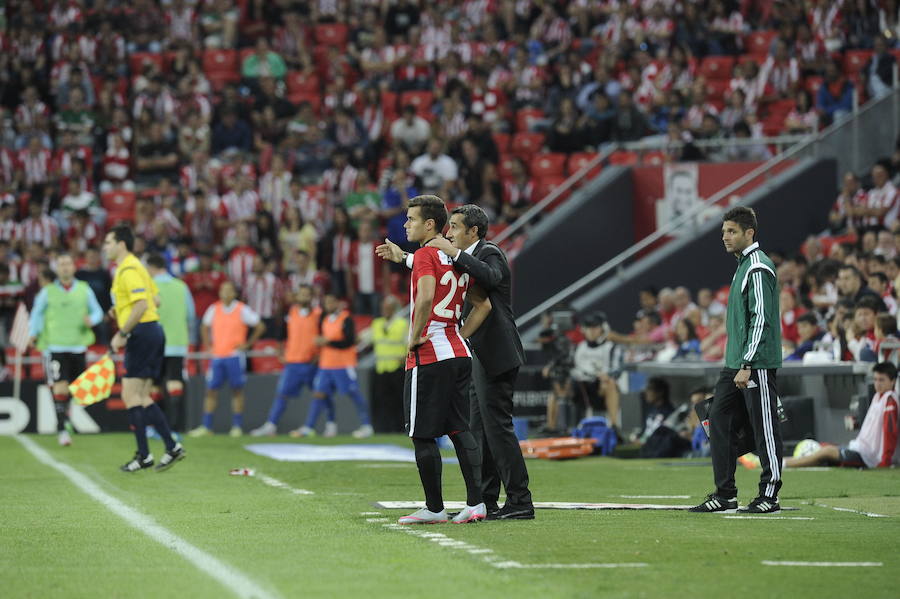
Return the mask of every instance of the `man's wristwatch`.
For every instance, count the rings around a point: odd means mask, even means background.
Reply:
[[[125,332],[120,329],[118,332],[122,337],[126,339],[130,337],[131,336],[131,332]]]
[[[402,255],[402,258],[400,262],[398,262],[402,264],[405,263],[408,258],[409,254],[409,253],[404,251]]]
[[[752,365],[749,363],[746,363],[742,364],[741,370],[752,370]]]

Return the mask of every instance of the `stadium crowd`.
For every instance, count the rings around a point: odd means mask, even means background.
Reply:
[[[281,323],[289,291],[302,283],[336,291],[362,313],[377,314],[379,294],[402,293],[404,276],[373,256],[374,243],[385,236],[405,246],[404,205],[416,193],[435,193],[455,203],[478,203],[502,225],[514,219],[607,143],[653,136],[687,139],[814,131],[852,108],[853,95],[876,97],[891,85],[898,26],[897,2],[824,0],[807,2],[646,0],[633,2],[470,0],[435,3],[406,0],[317,0],[310,2],[239,0],[24,0],[4,3],[0,26],[0,319],[8,326],[16,301],[34,297],[40,275],[63,249],[73,253],[81,273],[108,309],[109,268],[97,250],[105,230],[118,221],[132,221],[138,236],[136,253],[161,252],[171,273],[187,281],[200,313],[216,299],[217,288],[227,277],[265,321]],[[665,308],[661,322],[645,322],[649,334],[674,320]],[[683,291],[657,300],[684,305]],[[698,325],[706,328],[715,315],[704,313]]]

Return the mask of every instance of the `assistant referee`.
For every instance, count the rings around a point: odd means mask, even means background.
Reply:
[[[122,381],[122,398],[127,408],[129,422],[135,434],[137,445],[135,456],[120,468],[125,472],[135,472],[152,467],[155,461],[148,447],[146,427],[151,424],[164,440],[166,451],[155,470],[165,470],[185,456],[184,448],[173,437],[168,423],[161,409],[151,400],[151,390],[154,379],[158,378],[163,365],[165,336],[159,321],[157,307],[158,289],[144,266],[133,253],[134,235],[129,226],[120,223],[105,236],[104,249],[106,258],[118,264],[112,285],[112,296],[118,329],[111,342],[113,352],[125,348],[124,360],[126,373]]]
[[[737,268],[731,284],[727,308],[727,338],[725,366],[716,385],[710,412],[710,444],[716,489],[703,503],[689,510],[693,512],[740,512],[752,514],[771,514],[779,512],[778,494],[782,484],[781,476],[783,451],[777,406],[776,369],[782,365],[778,283],[775,266],[756,241],[758,226],[756,214],[750,207],[735,207],[724,214],[722,228],[722,239],[726,250],[737,258]],[[738,435],[748,421],[762,468],[758,496],[745,508],[737,509],[737,489],[735,483]]]

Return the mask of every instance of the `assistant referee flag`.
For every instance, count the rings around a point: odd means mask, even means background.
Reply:
[[[101,359],[88,368],[69,385],[69,390],[73,398],[82,406],[92,405],[109,397],[115,380],[115,366],[109,354],[105,354]]]

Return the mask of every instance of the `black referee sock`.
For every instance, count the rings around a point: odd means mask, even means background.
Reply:
[[[144,415],[144,408],[140,406],[128,408],[128,419],[136,438],[138,453],[142,458],[146,458],[149,454],[149,449],[146,434],[146,421]]]
[[[413,438],[417,466],[425,494],[427,510],[437,513],[444,509],[441,486],[442,465],[440,452],[434,439]]]
[[[467,489],[467,506],[475,506],[483,502],[482,495],[482,482],[481,471],[482,463],[481,452],[471,432],[465,431],[449,435],[454,446]]]
[[[162,411],[155,402],[149,406],[144,406],[144,416],[146,423],[153,426],[160,435],[168,451],[175,447],[176,443],[173,437],[168,423]]]
[[[57,418],[58,432],[62,432],[64,429],[68,420],[69,395],[65,394],[54,394],[53,396]]]

